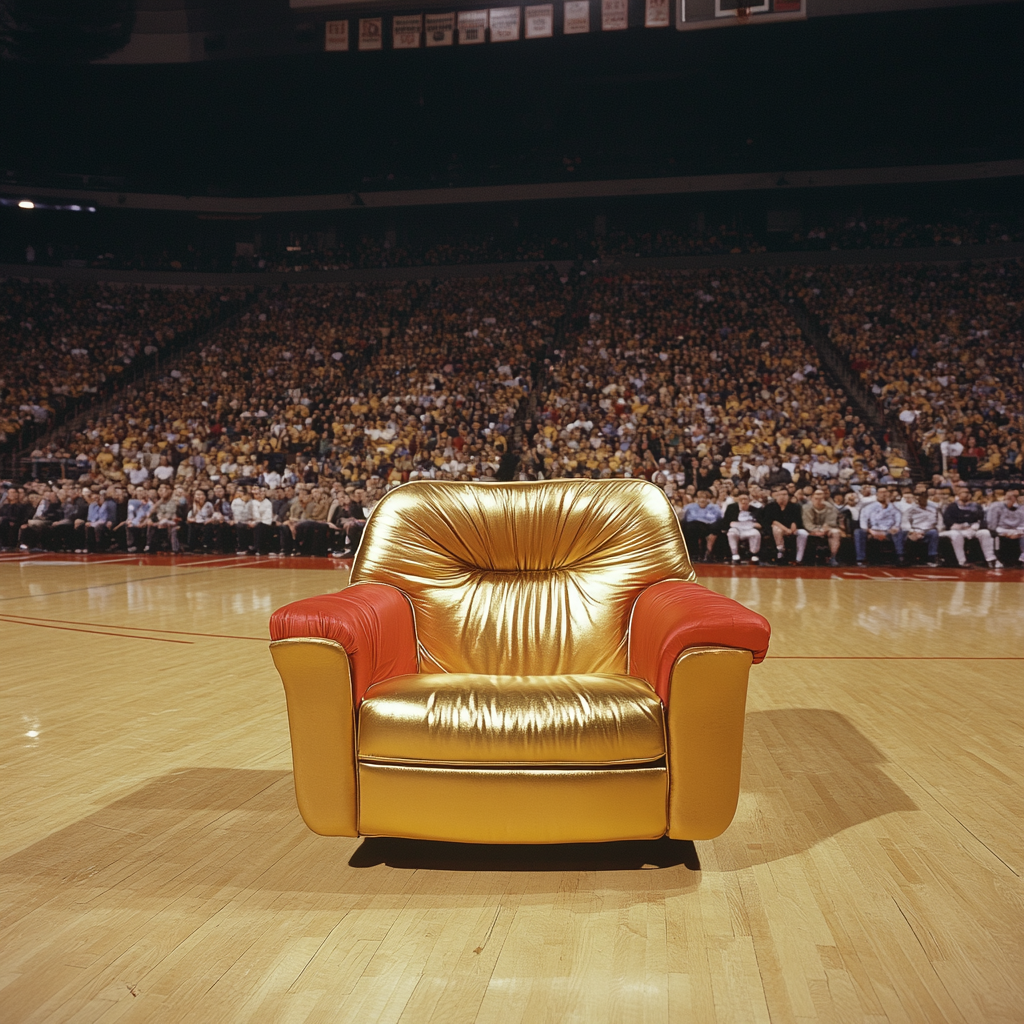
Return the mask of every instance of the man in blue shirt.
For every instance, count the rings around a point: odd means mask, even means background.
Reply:
[[[116,517],[116,502],[104,491],[90,495],[84,532],[85,552],[96,552],[104,549],[108,539],[108,531],[113,527]]]
[[[904,564],[904,548],[905,534],[901,531],[902,515],[900,509],[890,503],[890,496],[888,488],[879,486],[876,492],[876,500],[866,505],[860,515],[859,527],[854,530],[854,541],[858,566],[865,566],[866,560],[867,542],[869,538],[877,541],[892,540],[896,549],[899,564]]]
[[[697,501],[686,506],[684,511],[682,527],[688,550],[696,553],[696,560],[704,562],[709,559],[718,536],[721,531],[722,511],[716,504],[711,503],[711,494],[706,490],[699,490],[697,494]]]
[[[140,486],[136,489],[135,494],[128,502],[127,511],[126,530],[129,553],[136,553],[140,544],[140,540],[144,537],[146,528],[146,521],[152,508],[152,491],[148,495],[146,489]]]

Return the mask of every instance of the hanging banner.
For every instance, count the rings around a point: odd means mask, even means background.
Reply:
[[[349,51],[349,23],[346,19],[339,21],[326,21],[325,26],[325,51]]]
[[[578,34],[590,32],[590,0],[565,0],[563,30],[564,34]]]
[[[358,47],[360,51],[369,50],[382,50],[382,18],[359,18],[359,36]]]
[[[670,27],[670,13],[669,0],[646,0],[645,11],[645,28],[651,28]]]
[[[611,31],[628,29],[628,0],[602,0],[602,31]]]
[[[488,11],[459,11],[458,16],[458,38],[459,44],[476,44],[485,42],[488,18]]]
[[[422,30],[422,15],[395,15],[393,19],[393,49],[419,48]]]
[[[453,42],[455,22],[455,13],[441,14],[433,14],[427,13],[425,17],[425,42],[427,47],[438,46],[451,46]]]
[[[544,4],[546,5],[527,6],[525,10],[525,39],[547,38],[553,36],[553,4]]]
[[[507,7],[505,8],[489,9],[490,40],[492,43],[504,41],[515,41],[519,39],[520,29],[520,7]]]

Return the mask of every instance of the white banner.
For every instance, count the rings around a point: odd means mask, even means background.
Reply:
[[[590,33],[590,0],[565,0],[564,7],[564,17],[563,30],[564,34]]]
[[[670,13],[669,0],[646,0],[645,11],[645,27],[649,28],[670,27]]]
[[[455,21],[455,13],[441,14],[433,14],[427,13],[425,17],[425,42],[427,47],[438,46],[449,46],[453,44]]]
[[[485,42],[488,18],[488,13],[485,9],[481,11],[459,11],[458,16],[458,40],[460,44],[476,44]]]
[[[360,51],[369,50],[382,50],[382,18],[359,18],[359,34],[358,47]]]
[[[628,0],[602,0],[602,31],[609,31],[628,29]]]
[[[349,22],[345,19],[325,22],[325,51],[349,51]]]
[[[490,39],[492,43],[504,41],[515,41],[519,39],[520,29],[520,7],[506,7],[504,8],[490,9],[489,15],[490,27]]]
[[[419,48],[422,31],[422,15],[394,15],[393,20],[393,49]]]
[[[547,38],[553,36],[553,4],[527,6],[525,10],[525,39]]]

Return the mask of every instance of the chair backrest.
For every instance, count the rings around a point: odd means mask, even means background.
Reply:
[[[416,481],[394,489],[373,509],[350,575],[352,584],[375,582],[396,586],[409,597],[414,607],[422,672],[471,672],[491,674],[626,673],[626,637],[632,604],[644,588],[662,579],[695,579],[678,521],[664,492],[644,480],[564,480],[535,482],[483,483]]]

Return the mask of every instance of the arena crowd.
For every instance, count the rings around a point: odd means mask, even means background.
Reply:
[[[1024,265],[1019,261],[1002,261],[964,267],[952,264],[887,267],[842,267],[792,272],[793,289],[828,330],[830,338],[886,410],[899,416],[933,473],[957,472],[964,480],[988,481],[1020,478],[1024,465]]]
[[[27,425],[44,426],[76,399],[97,395],[102,390],[114,387],[137,359],[164,351],[180,336],[212,322],[219,308],[222,292],[208,289],[163,289],[103,284],[78,285],[61,282],[29,282],[11,280],[0,282],[0,446],[22,434]],[[233,292],[224,301],[239,297]]]
[[[844,392],[830,381],[788,310],[779,280],[760,269],[610,274],[573,277],[548,269],[508,278],[281,288],[266,293],[240,317],[124,395],[109,412],[35,450],[36,465],[61,465],[60,476],[7,487],[0,503],[0,546],[30,550],[231,552],[262,555],[352,553],[369,512],[387,489],[417,478],[492,480],[502,466],[520,478],[641,476],[662,487],[674,505],[695,560],[972,563],[997,567],[1018,563],[1024,516],[1013,482],[970,476],[967,450],[939,467],[930,481],[911,481],[906,455],[861,417]],[[952,300],[976,304],[943,329],[969,354],[1019,324],[1005,309],[1019,291],[1019,266],[967,271],[968,288],[950,271],[901,271],[895,279],[914,300],[943,288],[938,306],[917,308],[923,321]],[[798,273],[790,283],[814,311],[882,324],[886,282],[871,270],[836,269]],[[922,377],[922,345],[906,347],[900,334],[858,329],[856,347],[833,333],[837,346],[877,367],[870,378],[886,396],[905,394],[896,384]],[[984,365],[955,355],[969,371],[971,409],[1008,408],[1000,452],[1014,452],[1021,407],[1010,360],[990,368],[1000,387],[990,393]]]

